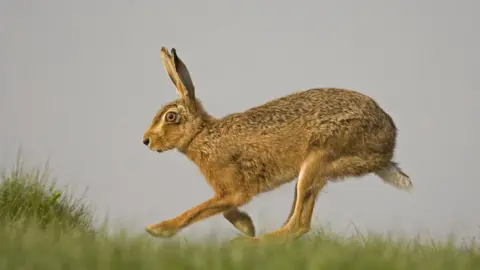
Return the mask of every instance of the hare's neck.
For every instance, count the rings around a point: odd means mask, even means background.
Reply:
[[[191,136],[187,138],[186,139],[177,150],[187,155],[188,156],[187,152],[192,152],[189,150],[193,147],[191,147],[192,144],[200,133],[203,131],[203,128],[198,130]]]
[[[185,155],[200,168],[204,167],[203,166],[203,164],[207,159],[205,155],[207,154],[199,148],[195,147],[191,147],[193,146],[191,145],[185,149],[181,152]]]
[[[214,122],[217,120],[208,114],[202,107],[198,102],[197,107],[200,111],[198,116],[193,119],[190,123],[192,128],[186,133],[190,135],[183,139],[177,147],[177,150],[181,152],[181,153],[185,153],[190,147],[190,146],[195,140],[199,134]]]
[[[200,168],[205,164],[203,163],[208,162],[211,151],[208,138],[206,138],[209,128],[212,123],[208,122],[194,137],[192,137],[189,143],[183,148],[178,150],[185,155]],[[211,121],[216,121],[215,119]]]

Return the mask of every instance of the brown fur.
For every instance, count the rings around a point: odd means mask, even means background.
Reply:
[[[144,142],[151,150],[160,152],[177,149],[197,165],[214,192],[212,198],[172,219],[148,226],[147,231],[154,236],[171,237],[183,228],[195,222],[220,213],[238,229],[254,239],[255,231],[251,218],[238,209],[258,194],[272,190],[298,177],[292,209],[288,219],[281,229],[265,236],[300,236],[309,230],[314,203],[318,193],[330,181],[335,181],[351,176],[361,176],[371,173],[378,173],[387,182],[390,174],[397,176],[401,171],[392,159],[394,153],[397,131],[392,119],[373,99],[356,91],[334,88],[317,88],[294,93],[239,113],[234,113],[219,119],[209,115],[195,96],[195,90],[187,69],[173,48],[171,54],[163,47],[161,53],[164,66],[181,98],[162,106],[144,135]],[[411,183],[407,175],[402,173],[403,178],[399,178],[405,186],[393,183],[397,188],[411,189]]]

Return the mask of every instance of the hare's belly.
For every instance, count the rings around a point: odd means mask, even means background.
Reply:
[[[263,179],[259,183],[259,192],[266,192],[276,188],[295,179],[298,175],[298,169],[294,168],[288,168],[290,169],[285,169],[272,174],[268,177]]]

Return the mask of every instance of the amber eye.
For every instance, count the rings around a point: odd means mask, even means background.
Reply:
[[[165,120],[168,122],[175,122],[177,118],[177,113],[170,111],[171,112],[167,112],[165,116]]]

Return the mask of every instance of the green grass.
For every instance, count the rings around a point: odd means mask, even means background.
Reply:
[[[27,171],[17,164],[11,171],[4,174],[0,186],[0,269],[44,269],[48,270],[65,269],[77,270],[110,269],[162,269],[166,270],[189,269],[213,270],[220,269],[280,270],[285,269],[363,269],[367,270],[382,269],[421,269],[425,270],[442,269],[480,269],[480,251],[474,246],[460,250],[451,242],[440,243],[432,242],[427,244],[414,238],[394,241],[380,235],[359,236],[347,238],[320,231],[298,241],[282,245],[269,244],[253,245],[230,245],[216,241],[206,241],[202,243],[189,243],[184,241],[155,239],[144,234],[132,235],[125,231],[109,233],[102,229],[92,230],[93,214],[82,200],[74,199],[63,191],[58,190],[48,176],[39,170]]]
[[[22,162],[18,159],[16,163],[11,170],[2,172],[2,179],[0,187],[0,222],[5,223],[33,223],[38,226],[45,227],[54,224],[61,227],[62,230],[67,230],[73,228],[88,230],[92,230],[93,215],[88,205],[81,200],[76,199],[65,191],[57,188],[54,180],[50,178],[48,166],[43,169],[37,169],[25,170]]]

